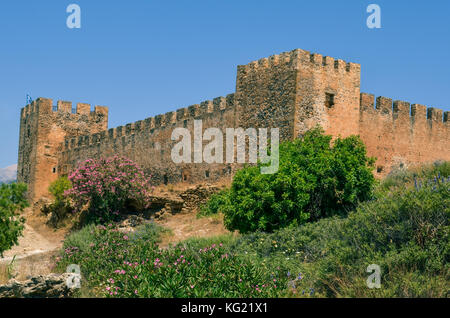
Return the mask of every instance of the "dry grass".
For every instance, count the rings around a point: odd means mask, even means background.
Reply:
[[[4,264],[0,264],[0,285],[7,283],[8,279],[9,281],[8,266]]]
[[[170,232],[162,235],[160,246],[161,248],[165,248],[169,246],[169,244],[174,244],[189,238],[201,238],[217,236],[230,233],[224,226],[223,221],[223,216],[221,215],[207,217],[197,218],[194,212],[179,214],[169,215],[162,220],[155,221],[160,225],[170,230]]]

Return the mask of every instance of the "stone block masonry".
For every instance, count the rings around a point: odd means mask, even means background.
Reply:
[[[377,157],[377,167],[375,172],[378,177],[384,176],[396,167],[402,167],[439,160],[450,160],[450,135],[449,112],[416,104],[380,97],[360,92],[360,65],[298,49],[255,61],[237,68],[236,91],[232,94],[107,130],[108,108],[97,106],[91,112],[89,104],[79,104],[73,110],[70,102],[59,102],[53,107],[51,99],[40,98],[22,109],[19,147],[18,180],[29,184],[29,199],[36,200],[47,193],[48,184],[59,176],[68,174],[81,162],[89,158],[123,155],[139,163],[152,177],[154,184],[193,183],[230,178],[241,164],[210,164],[204,163],[174,164],[171,159],[171,150],[176,141],[171,141],[171,133],[175,127],[187,127],[193,136],[193,124],[195,119],[203,120],[203,128],[216,127],[223,131],[227,128],[280,128],[281,140],[291,140],[302,136],[305,131],[317,125],[322,126],[327,134],[338,136],[360,135],[367,147],[369,155]]]

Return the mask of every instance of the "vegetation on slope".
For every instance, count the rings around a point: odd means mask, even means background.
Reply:
[[[9,249],[14,245],[18,243],[18,237],[22,234],[24,219],[18,215],[28,204],[26,200],[25,195],[27,188],[25,184],[11,183],[13,184],[1,184],[0,187],[0,255],[1,257],[3,252]]]
[[[450,171],[448,162],[437,165],[392,175],[378,186],[370,200],[361,203],[347,215],[336,215],[298,226],[291,226],[276,230],[271,233],[257,232],[234,236],[230,235],[215,238],[187,240],[165,250],[159,250],[156,245],[160,229],[154,225],[133,235],[117,232],[114,227],[90,227],[82,230],[84,234],[75,233],[65,242],[65,249],[58,262],[58,267],[62,272],[68,264],[80,264],[86,289],[95,296],[116,297],[340,297],[444,297],[448,296],[450,246],[449,242],[450,190]],[[370,274],[366,270],[372,263],[381,267],[381,288],[369,289],[365,281]],[[149,236],[143,233],[154,233]]]

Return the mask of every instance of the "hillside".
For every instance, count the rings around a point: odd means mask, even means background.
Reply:
[[[0,168],[0,183],[10,183],[15,181],[17,177],[17,164],[15,164],[4,168]]]

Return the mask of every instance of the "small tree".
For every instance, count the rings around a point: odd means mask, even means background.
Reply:
[[[49,191],[53,196],[55,200],[49,205],[44,206],[42,210],[43,214],[50,214],[50,219],[49,217],[48,223],[53,226],[56,227],[60,226],[65,219],[71,214],[72,208],[69,201],[64,194],[67,191],[71,189],[71,183],[69,179],[65,176],[63,176],[51,183],[49,187]]]
[[[291,225],[300,224],[336,214],[343,214],[356,205],[358,201],[368,199],[371,195],[375,180],[372,173],[374,158],[367,158],[365,147],[359,137],[353,136],[344,139],[338,138],[331,144],[332,137],[324,134],[320,127],[307,132],[302,139],[281,143],[280,148],[280,164],[278,172],[274,174],[260,174],[260,165],[245,168],[237,172],[233,180],[231,188],[222,194],[225,198],[221,199],[215,198],[205,209],[211,213],[211,210],[223,212],[225,224],[229,230],[238,230],[242,232],[265,231],[270,231]]]
[[[88,213],[88,222],[91,221],[98,223],[117,219],[119,213],[124,211],[127,205],[143,208],[148,208],[149,180],[145,175],[142,169],[135,163],[129,159],[116,156],[111,158],[94,160],[92,159],[87,160],[74,172],[68,177],[73,187],[65,192],[65,196],[70,198],[73,201],[75,210],[79,212],[86,208]]]
[[[62,176],[50,184],[49,188],[49,192],[54,196],[56,204],[57,203],[64,202],[66,199],[65,195],[64,195],[66,191],[72,188],[72,186],[70,181],[67,176]]]
[[[4,184],[0,185],[0,256],[3,256],[3,252],[10,249],[13,245],[18,244],[18,238],[22,233],[24,226],[24,218],[18,216],[18,212],[23,211],[24,208],[28,206],[28,203],[25,196],[27,188],[26,184],[20,184],[14,183],[8,185]]]

